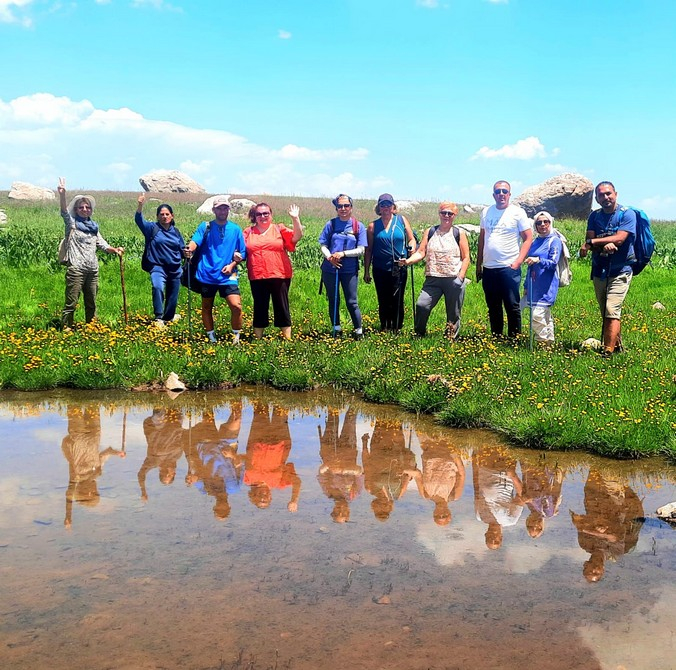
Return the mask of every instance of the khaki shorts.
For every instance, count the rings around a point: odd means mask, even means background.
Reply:
[[[593,278],[593,282],[596,296],[603,318],[615,319],[619,320],[621,317],[622,306],[627,294],[633,275],[632,273],[625,273],[611,278],[605,279]]]

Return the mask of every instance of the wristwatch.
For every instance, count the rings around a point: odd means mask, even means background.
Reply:
[[[589,238],[585,240],[585,245],[589,247],[590,251],[591,250],[593,245],[592,244],[592,240]]]

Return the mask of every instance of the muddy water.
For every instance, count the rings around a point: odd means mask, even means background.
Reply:
[[[581,455],[513,451],[488,433],[441,430],[433,424],[349,398],[244,392],[181,396],[64,394],[0,395],[0,668],[200,668],[307,668],[396,669],[497,668],[666,669],[675,667],[676,531],[654,519],[655,508],[676,499],[676,470],[661,462],[616,463]]]

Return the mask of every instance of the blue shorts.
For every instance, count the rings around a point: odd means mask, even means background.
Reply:
[[[233,295],[240,295],[239,287],[237,284],[215,285],[203,283],[201,289],[201,296],[205,298],[214,298],[217,293],[224,299],[228,296]]]

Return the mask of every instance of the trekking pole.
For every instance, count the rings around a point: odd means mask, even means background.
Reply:
[[[120,271],[121,283],[122,296],[123,300],[123,312],[125,325],[129,324],[128,323],[127,300],[126,293],[123,258],[122,253],[119,256]]]
[[[192,332],[191,309],[191,295],[192,291],[191,286],[191,257],[187,257],[188,269],[187,285],[188,291],[188,322],[189,338],[192,342]]]
[[[334,299],[333,322],[333,337],[336,338],[338,332],[336,328],[337,324],[338,312],[339,288],[339,270],[340,269],[336,268],[335,281]]]
[[[410,265],[411,283],[412,307],[412,311],[414,322],[415,324],[416,312],[415,292],[414,277],[414,269],[413,265]]]
[[[528,279],[528,284],[529,312],[529,336],[530,340],[529,347],[529,351],[532,352],[533,350],[533,342],[534,338],[533,327],[533,298],[532,293],[533,281],[532,274],[535,272],[529,266],[527,275]]]

